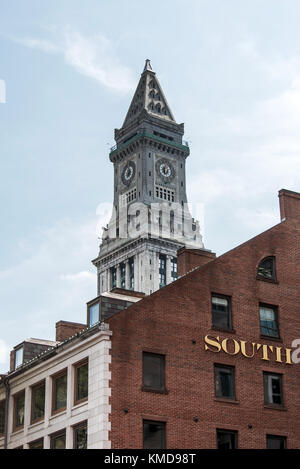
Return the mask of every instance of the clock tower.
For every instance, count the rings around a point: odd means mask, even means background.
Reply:
[[[119,288],[142,292],[148,295],[177,279],[177,250],[183,247],[204,249],[198,223],[192,217],[187,207],[185,162],[190,152],[188,144],[183,141],[184,125],[176,122],[150,61],[146,60],[145,66],[122,127],[115,130],[116,145],[112,148],[109,156],[114,168],[114,200],[112,217],[108,225],[104,228],[98,257],[93,262],[97,268],[98,278],[98,295]]]

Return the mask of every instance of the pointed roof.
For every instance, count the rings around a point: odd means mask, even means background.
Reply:
[[[145,66],[127,114],[124,122],[123,127],[129,124],[145,111],[151,116],[158,117],[166,121],[175,123],[174,117],[163,92],[160,84],[152,67],[149,59],[146,59]]]

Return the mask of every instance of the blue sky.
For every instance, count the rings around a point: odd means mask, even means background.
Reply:
[[[110,146],[114,144],[113,131],[122,125],[146,58],[150,58],[177,121],[186,123],[185,138],[190,141],[191,155],[187,164],[188,197],[191,202],[204,204],[205,216],[202,228],[206,248],[221,254],[279,222],[277,191],[282,187],[300,192],[300,34],[299,29],[300,3],[296,0],[253,0],[247,3],[236,0],[167,0],[161,1],[87,0],[12,0],[2,3],[0,18],[0,79],[6,83],[6,104],[0,104],[0,151],[1,163],[0,182],[1,243],[0,270],[0,373],[8,369],[8,350],[28,337],[54,339],[55,322],[61,319],[83,321],[85,317],[85,303],[96,295],[96,273],[90,261],[98,254],[99,232],[106,215],[98,205],[111,203],[113,172],[108,156]]]

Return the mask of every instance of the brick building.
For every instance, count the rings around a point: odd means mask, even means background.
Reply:
[[[93,307],[100,303],[98,320],[93,325],[58,322],[57,333],[60,340],[31,360],[24,363],[2,378],[0,389],[2,447],[76,447],[81,445],[90,448],[207,448],[225,447],[254,448],[278,447],[300,448],[299,391],[300,370],[294,341],[300,337],[300,322],[298,307],[300,297],[299,272],[300,240],[300,193],[280,190],[281,223],[218,258],[204,251],[181,250],[178,254],[179,280],[146,297],[123,290],[115,290],[88,303],[88,318]],[[40,400],[36,398],[38,389],[44,397]]]
[[[105,231],[105,237],[95,264],[98,274],[97,297],[87,303],[86,320],[81,324],[63,321],[57,322],[55,342],[29,339],[13,348],[9,373],[0,377],[0,448],[95,448],[200,448],[300,448],[299,398],[300,368],[297,348],[300,344],[300,262],[300,194],[286,190],[279,191],[281,220],[279,224],[219,257],[204,248],[197,223],[185,209],[185,159],[189,152],[182,142],[183,126],[176,123],[148,60],[122,129],[116,131],[117,147],[112,152],[116,187],[121,199],[115,198],[116,207],[126,198],[128,217],[134,201],[126,197],[133,189],[147,207],[146,227],[138,224],[138,235],[132,239],[120,238],[120,212]],[[152,198],[166,196],[158,216],[160,220],[173,195],[182,210],[179,219],[174,212],[168,221],[169,233],[160,229],[157,237],[148,232]],[[190,238],[183,227],[185,219],[191,225]],[[136,220],[141,214],[139,210],[134,211]],[[139,168],[144,175],[139,182]],[[111,229],[116,237],[108,238]]]

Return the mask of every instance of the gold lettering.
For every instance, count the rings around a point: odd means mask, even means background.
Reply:
[[[274,347],[273,346],[265,345],[265,344],[262,346],[263,350],[263,354],[262,359],[268,361],[270,360],[268,356],[268,349],[270,349],[272,353],[274,349]]]
[[[285,355],[286,363],[288,364],[292,364],[291,357],[291,349],[286,348],[285,351]],[[281,354],[282,348],[280,347],[276,347],[276,362],[282,363],[282,358]]]
[[[238,342],[234,339],[232,339],[234,343],[234,351],[233,353],[228,351],[227,344],[228,340],[231,340],[227,338],[222,341],[222,347],[225,353],[232,355],[236,355],[238,354],[240,350],[240,346]]]
[[[205,344],[206,342],[205,349],[205,350],[209,350],[215,352],[213,353],[217,353],[220,352],[221,348],[221,346],[219,343],[220,338],[218,337],[215,338],[217,339],[210,339],[208,335],[205,338]],[[209,346],[215,347],[218,350],[212,350]]]
[[[253,358],[255,354],[255,345],[256,345],[253,341],[252,344],[252,355],[247,355],[246,350],[246,346],[247,342],[242,340],[240,341],[241,347],[241,351],[242,355],[248,358]]]

